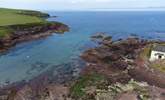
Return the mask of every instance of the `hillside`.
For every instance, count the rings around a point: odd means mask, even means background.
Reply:
[[[35,12],[33,16],[29,14],[29,15],[27,14],[31,12],[30,11],[22,10],[18,10],[6,9],[0,8],[0,26],[13,25],[19,24],[34,23],[39,22],[43,22],[44,20],[38,16],[36,15],[40,13],[39,12]]]
[[[0,8],[0,36],[1,38],[7,36],[9,36],[11,32],[9,31],[11,31],[9,28],[5,28],[11,25],[19,25],[17,24],[21,25],[19,24],[23,25],[31,23],[42,23],[46,22],[43,18],[43,17],[47,17],[50,15],[43,13],[42,13],[38,11],[23,10],[9,9],[4,8]]]
[[[52,33],[62,33],[66,31],[68,31],[68,26],[63,24],[59,22],[50,22],[45,19],[46,18],[50,16],[48,14],[37,11],[13,9],[0,8],[0,49],[5,49],[21,41],[34,39],[49,35]]]

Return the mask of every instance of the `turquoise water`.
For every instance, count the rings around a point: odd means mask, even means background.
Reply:
[[[50,18],[47,20],[54,21],[60,21],[70,26],[71,31],[61,35],[54,34],[46,38],[24,43],[19,44],[12,48],[6,54],[1,54],[0,59],[0,84],[3,84],[7,82],[14,82],[32,78],[44,72],[49,69],[53,66],[73,61],[73,59],[77,58],[85,49],[90,46],[90,36],[97,32],[106,32],[113,36],[113,39],[125,38],[133,34],[146,39],[156,39],[165,40],[165,12],[48,12],[52,15],[59,16],[56,18]]]

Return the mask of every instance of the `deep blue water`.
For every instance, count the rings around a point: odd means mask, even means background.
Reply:
[[[52,15],[59,16],[56,18],[50,18],[47,20],[54,21],[59,21],[64,23],[70,26],[71,31],[61,35],[55,34],[46,38],[29,42],[19,44],[12,48],[9,52],[5,54],[1,54],[0,59],[0,85],[8,81],[12,82],[19,81],[25,79],[29,79],[42,73],[50,68],[55,65],[60,65],[60,64],[69,62],[80,55],[86,47],[90,46],[90,36],[97,32],[105,32],[113,36],[113,39],[125,38],[133,34],[135,34],[141,38],[150,39],[156,39],[165,40],[165,12],[148,12],[48,12]]]

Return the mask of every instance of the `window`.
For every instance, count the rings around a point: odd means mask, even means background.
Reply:
[[[159,54],[158,59],[162,59],[162,56],[160,55]]]

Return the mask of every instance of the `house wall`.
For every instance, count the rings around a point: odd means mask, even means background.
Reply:
[[[160,53],[158,54],[163,54],[162,59],[165,59],[165,52],[153,51],[151,52],[150,61],[154,61],[159,59],[159,55],[155,55],[157,54]]]

